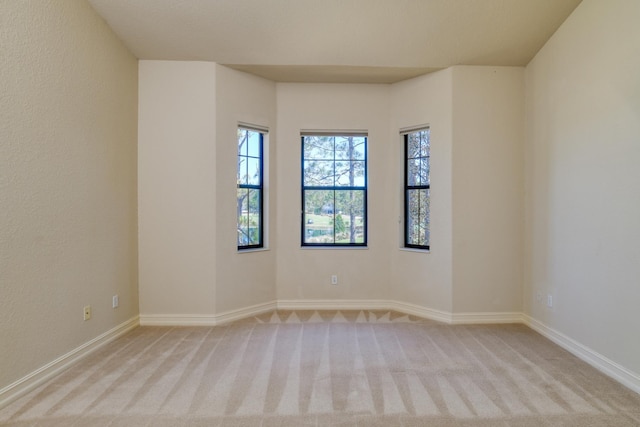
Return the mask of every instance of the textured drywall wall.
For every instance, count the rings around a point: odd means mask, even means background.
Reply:
[[[640,351],[638,303],[640,299],[640,170],[638,163],[640,153],[640,4],[637,0],[584,0],[526,68],[527,132],[526,159],[526,268],[525,309],[528,315],[640,375]],[[546,307],[547,293],[553,296],[553,307]]]
[[[459,66],[453,68],[453,298],[454,313],[475,312],[522,312],[524,183],[523,173],[524,121],[524,67],[493,67]]]
[[[275,181],[276,173],[276,148],[277,142],[276,119],[276,83],[222,66],[216,65],[216,183],[217,206],[215,218],[217,234],[216,245],[217,266],[216,273],[216,312],[218,313],[273,301],[276,297],[276,256],[278,244],[276,229],[277,210]],[[237,129],[238,121],[268,128],[269,132],[265,140],[265,152],[264,197],[266,246],[268,250],[238,252],[237,247],[236,189],[237,181]]]
[[[392,150],[386,165],[392,171],[390,191],[387,201],[392,207],[394,213],[388,226],[393,234],[393,241],[389,248],[391,262],[390,293],[392,299],[450,313],[452,309],[452,119],[452,70],[448,69],[395,84],[391,86],[391,124],[389,142]],[[400,129],[422,125],[429,124],[431,131],[431,201],[430,224],[431,252],[402,250],[403,224],[403,140],[399,133]]]
[[[210,315],[214,313],[216,257],[215,251],[216,239],[215,219],[216,215],[215,90],[216,64],[200,62],[160,61],[140,61],[139,70],[139,226],[140,315]]]
[[[314,84],[292,84],[277,84],[277,119],[278,139],[277,162],[277,228],[278,232],[277,285],[278,298],[290,300],[309,299],[385,299],[389,297],[388,286],[390,282],[388,248],[394,242],[391,213],[392,205],[389,200],[392,176],[388,167],[393,151],[388,141],[389,97],[390,85]],[[301,222],[301,146],[300,129],[329,130],[368,130],[368,249],[301,248],[300,238]],[[330,284],[331,275],[338,275],[338,287]]]
[[[137,117],[137,61],[84,0],[51,1],[7,1],[0,1],[0,363],[0,389],[138,314],[137,272],[136,151]],[[83,322],[83,305],[92,304],[93,319]],[[120,308],[112,310],[111,297],[119,294]]]

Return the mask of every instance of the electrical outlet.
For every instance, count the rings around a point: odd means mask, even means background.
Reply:
[[[91,319],[91,307],[92,306],[88,305],[84,307],[84,320],[86,321]]]
[[[547,297],[547,305],[549,308],[553,307],[553,296],[550,294],[548,294]]]
[[[119,298],[117,294],[112,297],[112,308],[116,309],[119,305]]]
[[[337,285],[338,283],[338,276],[336,275],[332,275],[331,278],[331,284],[333,285]]]

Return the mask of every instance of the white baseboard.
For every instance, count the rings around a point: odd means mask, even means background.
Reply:
[[[452,318],[452,314],[449,312],[438,310],[404,302],[394,301],[388,301],[388,309],[390,309],[428,319],[446,323],[451,323]]]
[[[496,324],[519,323],[524,323],[523,317],[522,313],[512,312],[470,312],[468,313],[453,313],[452,318],[450,323],[455,324]]]
[[[626,386],[640,395],[640,375],[631,371],[615,362],[558,331],[523,313],[522,317],[525,324],[545,337],[605,374]]]
[[[264,303],[238,309],[228,311],[213,315],[181,314],[140,314],[140,326],[214,326],[253,316],[276,309],[277,305],[275,301]]]
[[[213,326],[217,325],[214,315],[180,314],[140,314],[140,325],[143,326]]]
[[[1,389],[0,390],[0,409],[29,392],[85,357],[108,343],[125,334],[139,325],[139,317],[135,316],[65,354],[24,377]]]
[[[389,309],[389,303],[385,300],[318,300],[277,300],[277,308],[284,310],[385,310]]]
[[[386,300],[318,300],[277,300],[277,308],[284,310],[395,310],[407,314],[411,314],[416,316],[449,323],[450,321],[450,313],[443,312],[415,305]]]
[[[225,312],[216,315],[154,314],[140,314],[140,326],[213,326],[257,315],[274,309],[289,310],[392,310],[450,324],[478,324],[501,323],[523,323],[522,313],[508,312],[478,313],[452,313],[403,302],[386,300],[356,300],[352,299],[332,300],[319,299],[313,300],[280,300],[274,301]]]
[[[507,312],[479,313],[452,313],[403,302],[387,300],[278,300],[277,305],[278,309],[291,310],[392,310],[450,324],[478,324],[501,323],[523,323],[522,313]]]
[[[277,301],[271,301],[273,302],[264,303],[251,306],[240,309],[232,310],[221,313],[215,316],[217,324],[221,324],[230,322],[257,315],[273,310],[277,308]]]

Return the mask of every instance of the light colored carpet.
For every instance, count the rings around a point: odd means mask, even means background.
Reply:
[[[349,311],[279,311],[216,327],[141,327],[100,349],[60,375],[0,411],[1,425],[33,426],[321,426],[640,426],[640,396],[621,386],[523,325],[450,326],[393,312]]]

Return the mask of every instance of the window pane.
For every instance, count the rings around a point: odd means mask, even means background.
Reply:
[[[429,138],[430,134],[428,129],[423,131],[419,132],[420,144],[420,157],[428,157],[430,154],[430,143]]]
[[[261,219],[261,190],[251,189],[248,192],[248,215],[247,213],[248,221],[248,225],[247,229],[249,242],[250,245],[255,245],[260,243],[261,229],[260,231]]]
[[[334,235],[334,190],[304,190],[303,241],[305,243],[327,244],[335,242]]]
[[[334,224],[335,222],[336,243],[364,243],[365,220],[364,215],[365,211],[364,194],[364,190],[336,190],[335,194],[336,206]]]
[[[339,160],[365,160],[365,137],[353,136],[348,137],[336,137],[335,150],[335,157]]]
[[[329,160],[334,160],[334,137],[304,136],[304,159]]]
[[[239,188],[237,190],[237,216],[238,246],[248,245],[250,241],[249,236],[249,189]]]
[[[416,186],[421,185],[421,163],[420,159],[407,159],[407,185],[412,186]]]
[[[419,158],[421,154],[421,145],[419,133],[411,133],[407,135],[408,140],[407,151],[407,158],[410,159]]]
[[[428,189],[421,189],[419,190],[407,190],[407,205],[406,234],[406,241],[408,245],[429,246],[429,227],[430,194]]]
[[[252,131],[247,131],[248,135],[249,135],[248,140],[248,156],[256,157],[260,157],[260,133]]]
[[[351,162],[347,161],[336,161],[335,165],[336,169],[335,179],[336,179],[335,186],[350,186],[350,171],[352,167]]]
[[[249,157],[247,160],[247,171],[248,175],[247,178],[246,183],[250,185],[260,185],[260,180],[261,176],[260,169],[260,163],[261,163],[259,158],[255,158]]]
[[[243,156],[239,156],[238,159],[237,180],[237,184],[242,185],[247,185],[248,183],[247,164],[247,158]]]
[[[244,129],[239,129],[237,130],[238,140],[238,153],[239,157],[241,155],[245,156],[247,155],[248,145],[248,131]]]
[[[430,169],[430,162],[429,158],[424,158],[420,159],[409,159],[407,162],[407,185],[412,186],[426,186],[430,185]]]
[[[430,185],[430,178],[429,180],[430,172],[429,168],[430,166],[430,162],[428,157],[426,158],[422,158],[420,161],[420,175],[419,173],[420,181],[419,179],[420,184],[418,185]]]
[[[365,183],[364,177],[365,173],[365,161],[336,161],[336,181],[335,185],[338,186],[364,187]]]
[[[304,186],[334,186],[334,162],[332,161],[308,160],[304,162]]]

